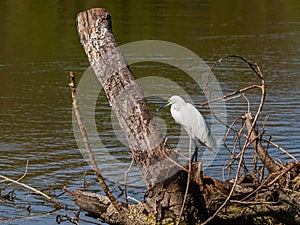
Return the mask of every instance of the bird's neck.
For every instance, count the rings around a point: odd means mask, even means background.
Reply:
[[[183,108],[186,104],[187,103],[183,103],[179,105],[177,104],[172,105],[173,109],[177,111],[179,111],[182,106]]]

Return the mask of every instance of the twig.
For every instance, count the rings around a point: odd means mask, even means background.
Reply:
[[[0,175],[0,179],[1,178],[8,181],[16,184],[26,188],[44,197],[55,204],[56,208],[65,208],[60,203],[56,201],[52,198],[44,193],[36,189],[25,184],[18,181],[14,180],[2,175]]]
[[[274,204],[278,204],[278,202],[262,202],[250,201],[244,202],[246,201],[236,200],[230,200],[231,203],[235,203],[247,205],[260,204],[266,204],[270,205]]]
[[[232,151],[230,149],[227,145],[227,138],[229,134],[230,131],[233,130],[232,128],[239,119],[241,119],[241,117],[237,118],[229,125],[227,130],[224,136],[224,138],[223,143],[225,148],[230,152]],[[238,133],[237,131],[234,132]]]
[[[263,76],[263,75],[259,66],[255,63],[250,63],[247,61],[248,64],[259,78],[261,79],[261,83],[262,83],[260,87],[261,91],[262,91],[261,95],[261,99],[260,104],[258,108],[252,123],[251,130],[249,132],[249,137],[254,129],[256,123],[263,108],[264,103],[266,94],[265,82]],[[258,71],[258,73],[255,69],[256,68]],[[244,58],[243,60],[245,60]],[[254,69],[254,65],[255,67]]]
[[[268,177],[262,182],[261,183],[258,187],[242,199],[239,201],[244,201],[248,198],[250,197],[257,192],[265,185],[267,184],[267,186],[271,186],[272,185],[279,179],[294,166],[298,164],[296,163],[295,163],[292,165],[287,169],[281,173],[269,183],[268,183],[270,179],[271,179],[273,174],[268,175]]]
[[[241,89],[228,94],[211,100],[204,102],[201,103],[202,106],[204,106],[210,103],[218,101],[229,98],[229,96],[231,100],[232,99],[231,97],[236,95],[239,94],[240,94],[247,91],[251,89],[257,88],[261,89],[261,86],[256,84],[252,84],[254,85],[251,85],[247,87]]]
[[[181,209],[180,213],[178,218],[177,225],[179,225],[180,221],[181,221],[181,217],[183,213],[185,206],[187,198],[189,186],[191,177],[192,161],[193,160],[192,157],[192,138],[190,135],[189,151],[189,165],[187,181],[185,193]]]
[[[222,168],[222,180],[225,181],[225,164]]]
[[[298,158],[296,158],[288,152],[283,148],[277,144],[273,142],[270,140],[268,140],[262,139],[263,142],[266,142],[272,145],[287,155],[291,158],[296,162],[300,162],[296,159]]]
[[[253,176],[257,179],[258,179],[258,175],[259,173],[257,168],[258,164],[258,155],[255,150],[254,152],[253,150]]]
[[[67,220],[68,221],[76,225],[80,225],[78,221],[80,219],[76,216],[78,215],[76,215],[73,217],[66,215],[65,216]]]
[[[250,104],[249,100],[245,94],[243,92],[242,95],[246,101],[247,103],[247,107],[248,105],[247,110],[248,108],[248,113],[252,112],[251,111],[250,108]]]
[[[128,199],[132,200],[140,204],[142,202],[130,196],[128,196]]]
[[[3,224],[8,222],[10,224],[23,224],[26,219],[30,219],[39,218],[44,216],[48,216],[51,215],[60,210],[61,209],[54,209],[54,210],[47,212],[38,213],[25,216],[9,218],[4,217],[0,216],[1,223]],[[18,222],[16,221],[20,221],[20,223]]]
[[[228,202],[230,199],[234,191],[237,184],[238,179],[239,175],[239,174],[243,160],[243,156],[246,148],[249,137],[244,143],[244,145],[242,149],[240,158],[238,166],[236,173],[235,179],[229,194],[221,206],[216,210],[214,214],[210,217],[203,223],[200,225],[205,225],[207,224],[217,216],[217,215],[224,207]]]
[[[242,199],[241,200],[241,201],[245,201],[246,199],[250,197],[255,193],[261,189],[269,180],[271,177],[271,175],[269,175],[258,187]]]
[[[187,172],[189,171],[184,167],[172,159],[166,154],[165,149],[165,145],[167,142],[167,138],[165,138],[163,145],[162,151],[165,157],[174,164],[183,170]]]
[[[78,123],[85,147],[89,157],[95,173],[100,184],[107,197],[109,198],[113,205],[116,209],[121,215],[125,215],[124,214],[123,210],[115,198],[112,194],[103,177],[101,174],[97,164],[94,158],[94,156],[91,149],[86,131],[79,112],[79,107],[77,101],[76,95],[75,76],[74,72],[70,71],[69,76],[69,81],[70,81],[69,85],[71,88],[72,92],[72,96],[73,106],[76,118]]]
[[[284,171],[281,173],[269,183],[268,183],[270,179],[271,179],[273,174],[268,175],[268,176],[257,188],[242,199],[241,200],[241,201],[245,201],[246,199],[250,197],[255,193],[261,189],[266,183],[268,185],[266,186],[271,186],[273,184],[281,177],[287,172],[291,169],[292,169],[292,167],[300,163],[298,162],[296,162]]]
[[[258,136],[253,134],[257,133],[254,130],[255,125],[258,120],[259,117],[264,105],[266,93],[265,80],[264,80],[262,72],[260,68],[256,63],[252,63],[240,56],[233,55],[229,55],[224,57],[219,60],[214,64],[213,64],[212,68],[218,63],[224,60],[225,59],[234,58],[238,58],[245,62],[260,79],[261,81],[261,85],[257,85],[255,84],[248,87],[247,86],[248,91],[250,87],[256,87],[261,89],[261,97],[259,106],[253,120],[252,119],[250,113],[246,114],[246,120],[248,132],[248,137],[251,137],[251,143],[254,139],[254,145],[255,145],[259,146],[254,150],[256,150],[258,154],[261,159],[267,157],[268,162],[267,163],[267,169],[271,172],[275,172],[279,168],[264,150],[259,140],[257,140]],[[249,121],[251,121],[251,125],[250,123]],[[247,119],[250,118],[249,120]],[[253,137],[256,136],[255,138]]]
[[[286,169],[275,177],[269,184],[268,182],[268,186],[271,186],[285,174],[290,170],[296,165],[300,162],[296,162],[298,163],[293,163],[289,166],[290,167]]]
[[[246,63],[258,77],[262,79],[261,73],[260,69],[259,71],[256,71],[254,65],[255,67],[255,64],[250,62],[243,57],[242,56],[234,55],[228,55],[226,56],[225,56],[221,58],[210,67],[210,69],[213,69],[217,64],[221,62],[225,59],[228,60],[230,58],[236,58],[240,59]]]
[[[73,217],[66,214],[64,215],[57,215],[56,218],[56,223],[59,224],[63,223],[64,222],[68,221],[74,224],[79,224],[79,221],[81,221],[92,224],[96,224],[98,225],[99,223],[89,220],[85,219],[79,217],[79,215],[80,209],[78,212],[74,213],[76,215]]]
[[[224,99],[225,102],[235,99],[239,98],[240,96],[241,98],[241,94],[236,94],[238,95],[233,95],[232,97],[228,97]]]
[[[171,150],[178,155],[178,156],[183,158],[184,159],[189,160],[189,158],[183,154],[182,153],[181,154],[179,150],[174,148],[174,149]]]
[[[267,123],[269,119],[269,115],[268,115],[266,116],[265,117],[264,122],[262,126],[262,131],[261,131],[259,136],[263,136],[261,135],[265,133],[265,128]]]
[[[128,204],[127,189],[127,178],[128,174],[132,167],[134,162],[134,158],[132,154],[132,159],[129,167],[126,171],[124,177],[124,192],[126,203]]]
[[[83,188],[85,192],[87,189],[87,185],[88,187],[87,183],[86,174],[87,176],[87,171],[84,171],[84,187]]]
[[[238,132],[236,130],[236,134],[237,133],[235,138],[233,150],[231,151],[227,145],[226,143],[228,135],[230,130],[228,129],[225,134],[224,143],[225,148],[230,152],[231,156],[231,158],[229,162],[226,166],[225,169],[230,168],[235,161],[240,157],[241,153],[240,151],[236,156],[234,151],[236,148],[236,146],[239,141],[241,136],[242,136],[243,130],[245,126],[245,124],[244,123]],[[231,128],[239,119],[242,119],[239,117],[235,119],[229,127]],[[244,170],[248,171],[244,162],[242,163]],[[228,179],[230,179],[230,171],[228,174]]]
[[[18,179],[15,181],[21,181],[27,174],[29,162],[29,160],[27,160],[26,163],[25,171],[23,175]],[[0,183],[5,182],[5,180],[1,181],[0,182]],[[12,184],[11,182],[11,184],[7,184],[6,186],[8,186]]]
[[[251,125],[252,126],[247,127],[248,129],[248,134],[241,151],[241,154],[234,181],[233,185],[229,194],[221,206],[216,210],[214,214],[205,221],[202,225],[206,225],[207,224],[216,217],[216,216],[224,207],[230,199],[234,191],[238,181],[239,174],[242,164],[245,151],[251,139],[251,135],[254,130],[255,125],[258,119],[260,113],[262,109],[265,98],[265,88],[263,76],[260,69],[257,64],[253,64],[249,62],[242,57],[232,55],[234,56],[228,56],[230,57],[236,57],[241,59],[248,64],[255,73],[255,74],[261,78],[262,86],[256,85],[253,86],[258,87],[262,90],[262,95],[259,107]],[[258,71],[258,72],[255,70],[254,65]],[[222,58],[221,61],[223,60]]]

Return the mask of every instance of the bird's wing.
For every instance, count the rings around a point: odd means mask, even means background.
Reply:
[[[189,116],[184,118],[184,122],[186,125],[187,129],[190,129],[192,133],[191,133],[193,138],[197,139],[201,144],[206,146],[207,147],[211,150],[216,151],[216,143],[214,138],[211,133],[209,128],[204,118],[200,112],[191,104],[187,103],[185,109],[187,112],[183,114]]]
[[[191,130],[193,136],[201,141],[209,134],[209,130],[205,120],[202,115],[192,104],[188,103],[187,102],[185,109],[186,112],[185,115],[188,115],[184,118],[186,126]]]
[[[183,125],[182,124],[182,119],[181,112],[177,110],[172,107],[171,108],[171,114],[176,123]]]
[[[171,114],[175,121],[177,123],[184,127],[184,128],[187,132],[192,138],[197,140],[203,145],[204,145],[214,152],[217,150],[216,143],[214,138],[211,134],[208,126],[207,125],[205,120],[202,115],[192,104],[188,103],[185,104],[185,105],[180,108],[180,110],[176,110],[175,108],[171,107]]]

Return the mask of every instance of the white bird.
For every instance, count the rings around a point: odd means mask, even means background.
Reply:
[[[158,108],[157,111],[167,106],[171,105],[171,114],[176,123],[180,124],[185,129],[189,136],[190,136],[196,141],[195,146],[196,148],[195,155],[197,159],[197,142],[205,146],[210,150],[216,152],[217,150],[217,146],[215,138],[213,137],[207,124],[201,113],[191,104],[186,102],[179,96],[173,96],[165,103]]]

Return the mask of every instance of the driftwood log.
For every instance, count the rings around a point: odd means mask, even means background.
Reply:
[[[88,57],[89,61],[104,89],[110,104],[117,116],[121,127],[125,132],[135,161],[141,172],[141,177],[147,182],[147,191],[145,195],[145,201],[136,205],[119,202],[119,206],[115,208],[109,197],[77,190],[71,191],[65,188],[65,192],[75,199],[75,203],[82,209],[100,220],[112,224],[171,224],[179,222],[183,224],[242,224],[269,224],[278,222],[286,224],[300,224],[300,178],[299,174],[300,166],[299,161],[283,164],[276,163],[268,154],[262,143],[262,133],[257,131],[256,123],[265,97],[265,89],[263,77],[259,70],[255,69],[255,65],[247,62],[263,82],[259,88],[263,91],[261,107],[253,119],[249,111],[241,119],[247,132],[236,132],[240,137],[245,139],[245,146],[241,148],[240,155],[235,155],[234,160],[239,162],[238,172],[234,180],[223,181],[207,176],[201,172],[201,163],[196,162],[182,170],[175,164],[171,168],[169,158],[176,162],[177,156],[161,133],[159,127],[152,121],[153,117],[142,92],[136,82],[116,42],[112,32],[112,25],[110,13],[104,9],[98,8],[81,12],[77,17],[77,26],[80,40]],[[255,175],[247,173],[241,174],[240,169],[243,159],[243,154],[251,145],[269,173],[264,178],[259,180]],[[171,177],[166,180],[160,181],[160,177],[167,175]],[[190,179],[187,195],[185,195],[188,178]],[[122,207],[122,213],[116,208]]]

